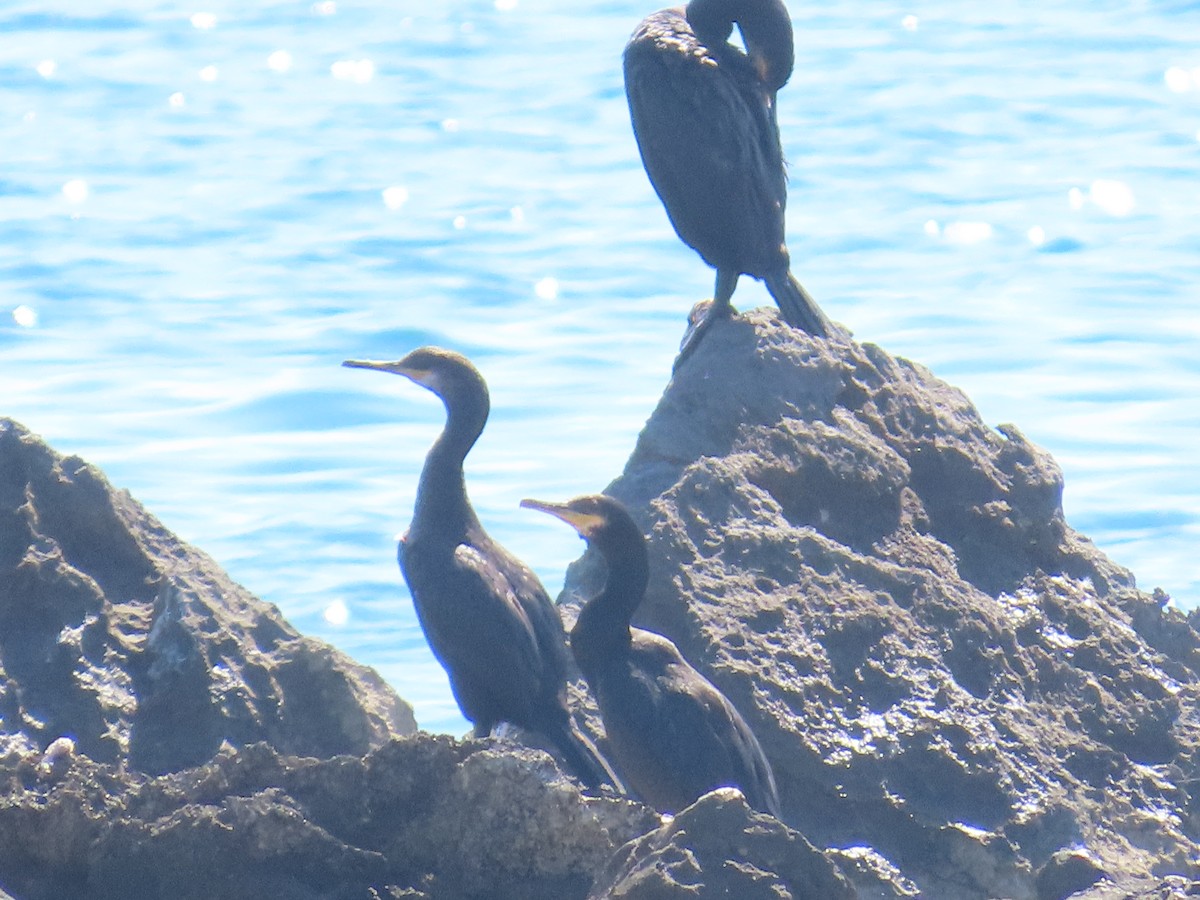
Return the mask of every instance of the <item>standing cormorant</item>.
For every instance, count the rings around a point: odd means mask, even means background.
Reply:
[[[560,504],[525,499],[520,505],[552,514],[571,525],[606,560],[607,580],[602,592],[586,601],[570,634],[570,648],[599,706],[612,758],[630,788],[661,812],[675,813],[709,791],[722,786],[738,786],[752,807],[779,815],[779,802],[772,770],[751,728],[723,694],[684,659],[671,641],[653,632],[630,628],[630,619],[643,597],[648,579],[648,557],[644,535],[622,505],[606,495],[588,495]]]
[[[776,93],[790,78],[794,59],[792,24],[783,0],[693,0],[684,8],[659,10],[642,21],[624,49],[624,79],[634,132],[646,172],[680,238],[717,271],[713,303],[684,339],[676,366],[691,352],[714,319],[731,314],[730,299],[741,273],[763,280],[788,324],[820,337],[829,334],[830,324],[815,302],[792,275],[785,240],[786,175],[776,116]],[[729,43],[733,25],[737,24],[747,52]]]
[[[482,432],[490,410],[486,381],[465,356],[442,348],[423,347],[394,362],[348,360],[343,365],[401,374],[437,395],[446,406],[446,427],[429,451],[420,478],[412,521],[398,551],[400,567],[411,593],[417,616],[431,649],[448,673],[451,689],[464,716],[473,723],[475,737],[486,737],[499,722],[508,722],[543,735],[559,750],[572,772],[590,787],[619,782],[588,740],[572,725],[566,704],[566,674],[570,660],[560,615],[534,573],[487,534],[467,499],[462,462]]]

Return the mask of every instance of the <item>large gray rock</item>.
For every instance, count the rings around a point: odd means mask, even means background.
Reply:
[[[964,395],[916,365],[845,339],[820,341],[782,326],[770,311],[755,311],[715,327],[668,387],[610,492],[628,505],[651,538],[651,583],[637,622],[669,636],[747,715],[776,770],[786,821],[818,846],[837,850],[864,896],[897,896],[917,890],[928,898],[1035,898],[1037,873],[1057,850],[1083,848],[1102,872],[1131,876],[1194,871],[1199,851],[1196,820],[1198,635],[1162,593],[1149,594],[1066,523],[1061,508],[1062,476],[1054,461],[1012,427],[987,428]],[[569,572],[565,600],[592,593],[604,574],[587,555]]]
[[[113,489],[99,472],[76,457],[61,457],[15,422],[0,419],[0,749],[44,750],[59,737],[71,736],[79,753],[99,762],[124,763],[147,773],[170,772],[207,761],[223,746],[265,741],[283,752],[306,755],[359,754],[416,728],[411,709],[374,672],[322,643],[297,634],[274,607],[259,601],[230,579],[209,557],[179,541],[125,492]]]
[[[619,798],[589,798],[539,750],[421,735],[396,740],[364,755],[317,759],[280,756],[265,744],[221,752],[209,763],[180,773],[151,777],[77,756],[50,774],[31,757],[9,754],[0,786],[0,884],[23,900],[56,900],[66,897],[94,900],[259,900],[266,897],[309,900],[409,897],[433,900],[582,900],[594,875],[622,843],[658,824],[658,817],[639,805]]]

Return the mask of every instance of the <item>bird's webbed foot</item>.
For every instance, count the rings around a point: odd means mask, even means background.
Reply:
[[[679,353],[673,365],[672,372],[677,371],[688,357],[693,353],[703,337],[715,321],[732,317],[737,312],[726,299],[723,303],[718,299],[707,299],[697,303],[692,309],[688,318],[688,327],[681,341]]]

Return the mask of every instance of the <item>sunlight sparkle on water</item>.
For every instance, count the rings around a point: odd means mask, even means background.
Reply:
[[[1040,226],[1032,226],[1027,232],[1027,237],[1031,244],[1039,247],[1045,244],[1046,240],[1046,234],[1044,229]]]
[[[199,71],[199,76],[201,80],[209,83],[214,82],[218,79],[219,75],[218,68],[214,65],[207,65]]]
[[[290,52],[281,49],[275,51],[268,56],[267,63],[268,67],[273,71],[280,73],[286,73],[292,68],[293,62],[293,58]]]
[[[350,612],[343,600],[337,599],[324,610],[323,616],[326,622],[335,626],[341,626],[346,624],[350,617]]]
[[[1123,217],[1132,212],[1135,202],[1133,191],[1128,185],[1120,181],[1108,179],[1099,179],[1092,182],[1089,192],[1091,200],[1106,213],[1118,217]]]
[[[61,190],[62,194],[69,202],[78,204],[87,200],[90,192],[89,187],[86,181],[82,179],[71,179],[63,184]]]
[[[1072,210],[1079,210],[1083,207],[1085,200],[1083,193],[1078,187],[1072,187],[1068,193],[1068,202]]]
[[[384,203],[389,210],[398,210],[406,203],[409,198],[409,191],[403,186],[394,185],[387,188],[382,191],[382,196]]]
[[[364,84],[372,80],[375,74],[375,65],[370,59],[361,59],[359,60],[340,60],[333,63],[330,68],[332,76],[340,80],[352,81],[360,84]]]
[[[467,219],[466,216],[460,214],[454,218],[452,222],[453,226],[456,230],[461,230],[465,228],[467,223]]]
[[[215,27],[217,23],[217,18],[214,13],[204,12],[197,12],[190,17],[190,22],[193,27],[199,30],[209,30]]]
[[[175,92],[170,95],[168,99],[169,105],[174,108],[178,108],[183,107],[186,103],[185,95],[181,92]]]
[[[25,305],[20,305],[13,309],[11,314],[13,319],[16,324],[22,327],[31,328],[37,326],[38,318],[36,311],[30,307]]]
[[[336,3],[331,0],[324,0],[324,2],[313,3],[312,9],[317,15],[328,16],[334,15],[337,11]]]
[[[944,239],[949,243],[961,245],[971,245],[981,243],[993,237],[993,228],[990,223],[982,222],[967,222],[953,222],[946,225],[943,234]]]
[[[518,0],[495,0],[494,4],[496,9],[502,11],[510,11],[516,8],[518,4]]]
[[[904,29],[910,31],[916,31],[920,22],[916,15],[909,14],[902,19],[901,24]]]
[[[1193,90],[1196,85],[1193,77],[1193,73],[1179,66],[1172,66],[1164,72],[1164,81],[1168,89],[1176,93],[1184,93]]]
[[[939,223],[933,219],[929,219],[924,224],[923,229],[925,234],[931,237],[936,237],[940,236],[941,231]]]
[[[547,276],[538,281],[535,286],[535,293],[538,298],[543,300],[550,301],[557,299],[559,287],[557,279]]]
[[[57,68],[57,64],[55,60],[51,59],[46,59],[39,62],[35,68],[39,75],[47,80],[56,74]]]

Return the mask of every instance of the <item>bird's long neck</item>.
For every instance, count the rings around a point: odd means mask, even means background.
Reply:
[[[417,531],[434,530],[452,532],[457,536],[478,523],[467,496],[463,470],[465,457],[479,438],[488,417],[489,403],[485,394],[444,398],[447,414],[446,425],[428,453],[419,483],[412,528]]]
[[[607,565],[607,576],[605,585],[601,592],[586,602],[571,633],[571,645],[581,669],[586,676],[593,662],[608,659],[630,646],[630,620],[643,598],[648,581],[648,556],[644,539],[638,534],[635,540],[626,540],[616,546],[600,548]]]

